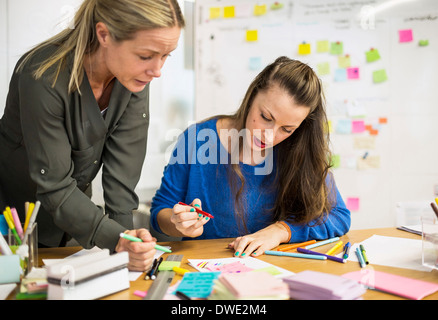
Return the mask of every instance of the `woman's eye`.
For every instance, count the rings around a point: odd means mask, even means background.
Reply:
[[[284,128],[282,128],[285,133],[289,134],[293,132],[293,130],[287,130],[287,129],[283,127]]]
[[[261,117],[266,121],[272,121],[272,120],[268,118],[262,113],[261,112]]]
[[[143,60],[149,60],[152,58],[150,57],[140,56],[140,59]]]

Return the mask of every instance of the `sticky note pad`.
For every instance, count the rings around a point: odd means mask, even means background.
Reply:
[[[307,55],[311,53],[311,47],[309,43],[303,43],[298,46],[298,54],[303,55]]]
[[[210,294],[213,288],[214,282],[218,277],[222,273],[218,272],[191,272],[189,273],[185,273],[176,291],[182,292],[188,296],[192,298],[207,298]]]
[[[413,41],[413,34],[412,29],[407,29],[403,30],[399,30],[399,42],[402,43],[409,42]]]
[[[330,53],[334,55],[342,55],[343,53],[343,43],[341,42],[332,42],[330,46]]]
[[[20,259],[19,255],[0,255],[0,284],[7,283],[20,282],[21,270],[22,270],[20,264]]]
[[[363,120],[353,120],[352,123],[352,133],[361,133],[365,131],[365,124]]]
[[[382,69],[380,70],[374,71],[372,75],[373,77],[373,82],[376,83],[381,83],[386,81],[387,79],[387,77],[386,70]]]
[[[225,7],[224,8],[224,18],[234,18],[235,16],[235,7],[233,6],[227,6]]]
[[[330,162],[333,167],[334,168],[338,168],[340,167],[341,159],[339,154],[333,154],[331,157]]]
[[[267,6],[265,5],[255,5],[254,8],[254,15],[257,16],[265,15],[267,12]]]
[[[341,68],[346,68],[351,66],[351,59],[349,55],[345,55],[347,56],[339,56],[338,59],[338,66]]]
[[[209,18],[211,19],[215,19],[220,18],[221,14],[221,8],[219,7],[211,7],[209,11]]]
[[[349,67],[351,68],[347,68],[347,78],[350,79],[359,79],[359,68],[357,67]]]
[[[258,40],[258,31],[256,30],[247,30],[246,33],[246,41],[250,42],[254,42]]]
[[[316,42],[316,52],[318,53],[322,53],[329,52],[330,45],[328,40],[321,40]]]
[[[281,3],[276,1],[276,3],[275,1],[272,5],[271,3],[270,9],[273,10],[278,10],[283,8],[284,7],[283,3]]]
[[[320,75],[326,75],[330,73],[330,64],[327,62],[322,62],[317,64],[317,73]]]
[[[429,41],[427,40],[419,40],[419,46],[420,46],[424,47],[429,45]]]
[[[170,261],[164,260],[166,261],[162,261],[158,268],[159,271],[170,271],[174,268],[172,267],[179,267],[181,263],[181,261]]]
[[[347,80],[347,70],[345,69],[336,69],[335,72],[334,76],[334,80],[337,82],[342,82]]]
[[[256,71],[261,69],[262,67],[262,58],[260,57],[250,57],[249,60],[249,69],[252,70]]]
[[[379,60],[381,58],[378,50],[373,48],[365,52],[366,57],[366,61],[369,62],[373,62]]]
[[[350,197],[346,199],[348,200],[347,201],[346,206],[350,211],[357,211],[359,210],[360,200],[358,197]]]

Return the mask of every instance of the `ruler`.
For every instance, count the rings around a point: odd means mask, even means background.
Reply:
[[[175,275],[175,271],[163,271],[165,270],[159,272],[157,277],[152,284],[143,300],[162,300],[167,290]],[[165,261],[182,261],[183,255],[169,255]]]

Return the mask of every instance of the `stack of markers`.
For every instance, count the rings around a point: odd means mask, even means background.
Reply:
[[[3,215],[0,214],[0,230],[3,235],[7,235],[9,229],[14,238],[17,245],[27,244],[27,240],[33,228],[39,209],[40,205],[39,200],[35,203],[26,203],[26,218],[23,226],[20,220],[16,209],[12,207],[8,207],[3,211]],[[9,246],[4,237],[0,236],[0,247],[2,255],[8,255],[13,254]]]

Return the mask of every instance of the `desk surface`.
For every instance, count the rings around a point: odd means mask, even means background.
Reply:
[[[172,254],[182,254],[183,258],[181,266],[182,267],[191,271],[197,271],[188,264],[188,259],[200,259],[223,258],[232,257],[233,252],[226,247],[231,239],[216,239],[212,240],[181,241],[173,242],[161,242],[160,245],[172,246]],[[349,261],[344,264],[331,261],[319,261],[307,259],[291,258],[263,255],[259,259],[296,273],[306,270],[311,270],[340,275],[344,274],[348,272],[360,270],[360,266],[357,262]],[[395,228],[384,228],[380,229],[353,230],[340,238],[344,243],[348,242],[355,243],[361,242],[375,234],[379,235],[415,239],[421,239],[421,236],[398,230]],[[376,270],[426,281],[438,283],[438,270],[427,272],[376,265],[369,265]],[[130,283],[130,288],[115,294],[106,297],[103,299],[132,300],[141,300],[141,298],[133,294],[136,290],[147,291],[153,282],[152,280],[144,280],[144,274],[136,280]],[[41,258],[62,258],[76,252],[82,248],[79,247],[69,247],[65,248],[61,248],[39,249],[39,262],[42,266]],[[400,297],[372,290],[368,290],[362,297],[367,300],[381,300],[404,299]],[[425,299],[438,300],[438,292],[426,297]],[[172,284],[182,278],[177,274],[173,280]],[[320,247],[322,252],[324,252],[324,247]],[[169,254],[163,254],[164,259]],[[330,248],[329,244],[326,248]]]

